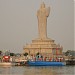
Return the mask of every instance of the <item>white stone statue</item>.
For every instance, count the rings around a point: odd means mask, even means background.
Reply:
[[[46,39],[47,37],[47,18],[49,15],[50,11],[50,7],[46,8],[44,2],[40,5],[42,6],[40,8],[37,12],[38,24],[39,36],[40,39]]]

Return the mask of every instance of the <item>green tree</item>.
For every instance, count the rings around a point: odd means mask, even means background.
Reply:
[[[35,54],[37,55],[41,54],[39,53],[39,52]]]
[[[22,55],[26,56],[28,55],[28,54],[27,52]]]
[[[15,56],[15,54],[14,53],[10,53],[10,56]]]
[[[0,56],[2,53],[2,51],[0,51]]]

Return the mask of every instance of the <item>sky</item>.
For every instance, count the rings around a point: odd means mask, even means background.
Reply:
[[[74,0],[0,0],[0,50],[4,51],[6,50],[10,50],[11,52],[18,53],[24,52],[23,49],[23,47],[27,44],[31,44],[32,40],[38,37],[38,24],[37,15],[36,15],[41,3],[44,2],[46,5],[46,7],[50,6],[51,10],[50,8],[50,14],[47,20],[47,34],[48,38],[54,39],[56,44],[61,44],[59,45],[63,46],[63,51],[72,50],[74,50],[75,49],[74,46],[74,27],[75,29],[74,24]]]
[[[74,51],[75,49],[75,13],[74,15]],[[74,1],[74,14],[75,12],[75,0]]]

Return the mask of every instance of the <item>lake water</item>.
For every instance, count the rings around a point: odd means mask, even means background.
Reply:
[[[75,66],[33,66],[35,67],[31,66],[0,66],[0,75],[75,75],[74,69],[75,71]]]

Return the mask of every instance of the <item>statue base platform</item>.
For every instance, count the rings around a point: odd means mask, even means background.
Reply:
[[[61,52],[62,54],[60,45],[57,45],[53,42],[55,41],[49,38],[43,39],[38,38],[34,40],[33,39],[31,44],[26,44],[28,45],[24,46],[24,52],[26,53],[30,53],[28,54],[34,55],[38,53],[38,52],[43,55],[46,55],[47,57],[47,54],[51,55],[56,54],[56,50],[58,47],[58,51],[59,55]]]

